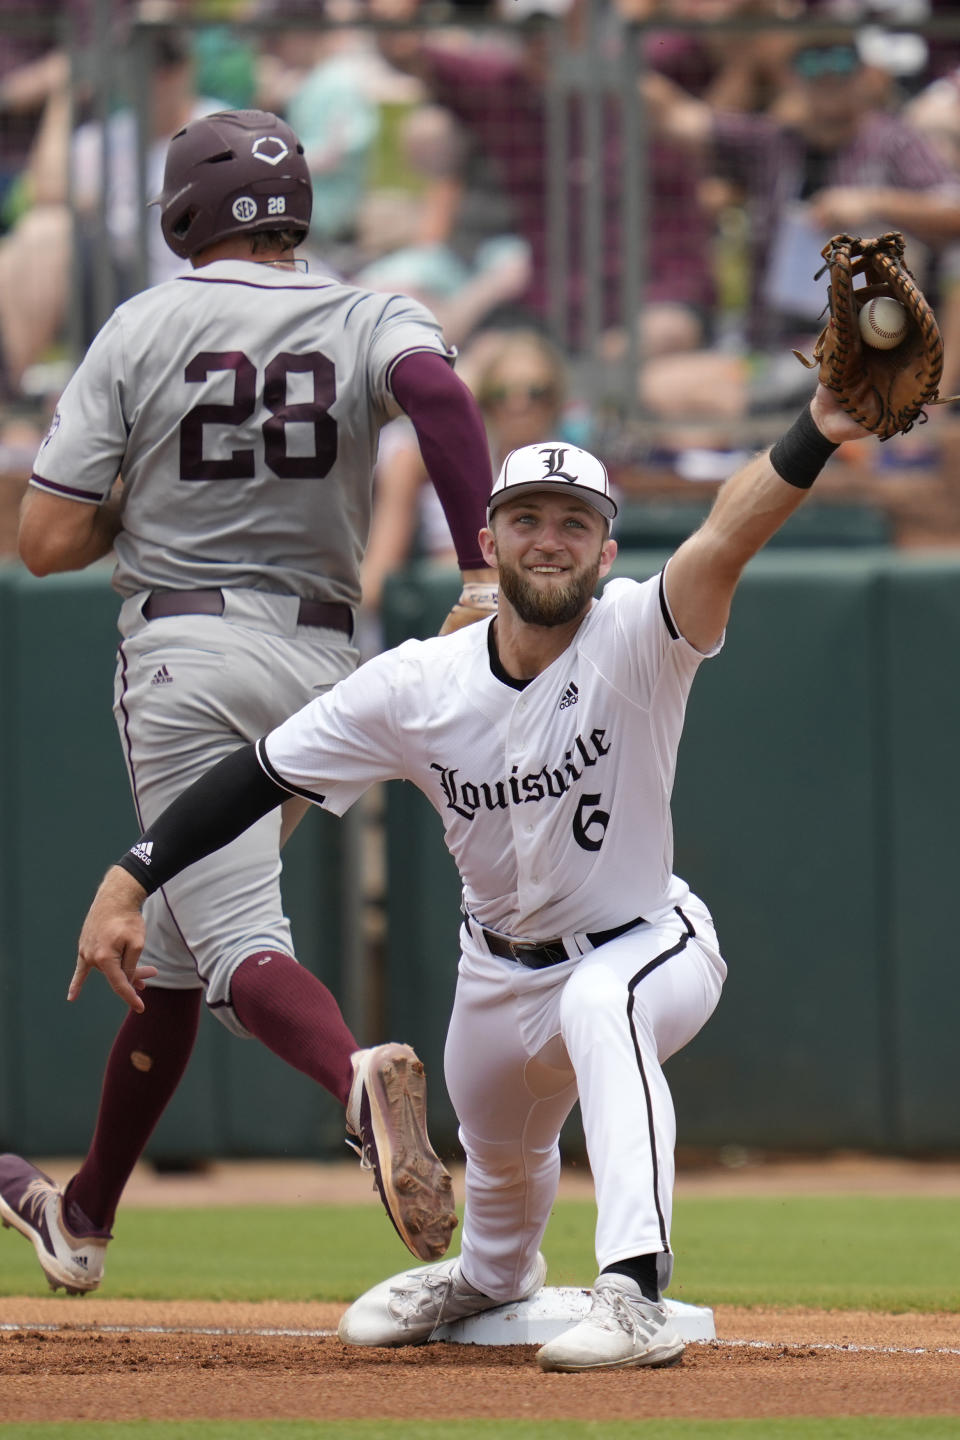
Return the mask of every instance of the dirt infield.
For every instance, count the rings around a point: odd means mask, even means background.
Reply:
[[[343,1307],[326,1305],[151,1304],[88,1298],[76,1303],[53,1299],[5,1299],[0,1306],[3,1322],[25,1327],[0,1333],[0,1380],[5,1421],[206,1418],[246,1419],[459,1418],[620,1419],[662,1416],[701,1418],[784,1416],[960,1414],[960,1316],[752,1311],[717,1307],[718,1341],[689,1345],[681,1364],[662,1371],[621,1371],[592,1375],[541,1375],[531,1346],[494,1347],[442,1344],[399,1350],[348,1350],[333,1335],[259,1332],[332,1331]]]
[[[0,1298],[0,1378],[4,1420],[255,1419],[448,1418],[627,1419],[659,1417],[722,1418],[806,1415],[960,1415],[960,1316],[715,1308],[718,1342],[691,1344],[679,1364],[668,1369],[566,1376],[540,1374],[531,1348],[439,1344],[393,1351],[345,1349],[333,1333],[343,1306],[316,1304],[151,1303],[94,1298]],[[895,1192],[960,1195],[960,1166],[919,1167],[836,1156],[829,1164],[742,1166],[730,1173],[680,1175],[678,1193]],[[255,1204],[258,1174],[277,1201],[279,1187],[292,1202],[316,1199],[320,1182],[327,1199],[359,1198],[355,1171],[265,1167],[218,1167],[202,1176],[156,1178],[143,1171],[130,1187],[128,1203],[229,1203],[230,1193]],[[566,1175],[566,1193],[589,1193],[589,1176]]]

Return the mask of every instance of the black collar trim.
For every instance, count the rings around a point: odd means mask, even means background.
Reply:
[[[494,633],[494,624],[492,620],[488,627],[488,636],[487,643],[491,671],[495,678],[515,690],[522,691],[531,683],[529,679],[518,679],[510,675],[502,665],[497,649]]]

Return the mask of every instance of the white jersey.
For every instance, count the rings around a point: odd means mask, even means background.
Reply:
[[[487,928],[530,941],[614,927],[638,916],[651,917],[682,900],[687,888],[674,877],[670,799],[688,692],[703,655],[680,636],[668,610],[661,575],[641,584],[625,579],[611,580],[582,623],[573,642],[547,669],[525,685],[509,680],[489,647],[490,622],[468,626],[450,636],[409,642],[374,659],[273,731],[259,747],[261,762],[279,783],[340,815],[374,782],[397,777],[415,782],[437,810],[463,881],[465,910]]]
[[[183,589],[225,586],[278,591],[357,606],[360,598],[359,566],[369,527],[372,481],[379,430],[397,410],[389,386],[396,361],[416,351],[433,351],[450,358],[437,321],[425,307],[406,297],[365,291],[324,278],[250,261],[219,261],[144,292],[119,307],[96,338],[64,392],[36,461],[32,484],[79,501],[102,504],[122,470],[124,524],[116,540],[114,586],[124,597],[155,588]]]

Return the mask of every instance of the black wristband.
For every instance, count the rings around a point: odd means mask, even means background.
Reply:
[[[769,453],[770,462],[777,474],[786,482],[798,488],[809,489],[838,445],[824,437],[813,420],[809,403],[791,427],[772,447]]]

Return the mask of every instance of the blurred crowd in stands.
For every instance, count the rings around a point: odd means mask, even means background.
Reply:
[[[440,319],[487,417],[494,466],[511,446],[556,437],[604,447],[597,376],[628,373],[625,418],[648,421],[649,446],[631,458],[693,478],[719,479],[741,458],[749,419],[796,408],[813,382],[790,351],[810,352],[824,315],[820,249],[831,233],[906,232],[910,265],[940,314],[948,354],[943,393],[960,390],[960,29],[951,0],[446,0],[37,0],[0,0],[0,474],[26,475],[60,387],[101,322],[105,264],[113,307],[143,279],[137,116],[120,61],[135,21],[151,24],[146,191],[158,192],[167,139],[190,118],[219,108],[255,106],[283,114],[302,138],[315,183],[314,225],[304,252],[311,270],[422,299]],[[401,420],[385,430],[377,476],[377,510],[364,579],[374,610],[386,576],[414,553],[449,560],[449,546],[410,433]],[[180,262],[163,246],[156,209],[146,213],[146,283],[176,275]],[[945,406],[915,445],[897,440],[905,463],[930,452]],[[640,246],[625,244],[629,196],[639,197]],[[90,62],[106,32],[112,63]],[[93,77],[114,77],[106,104]]]

